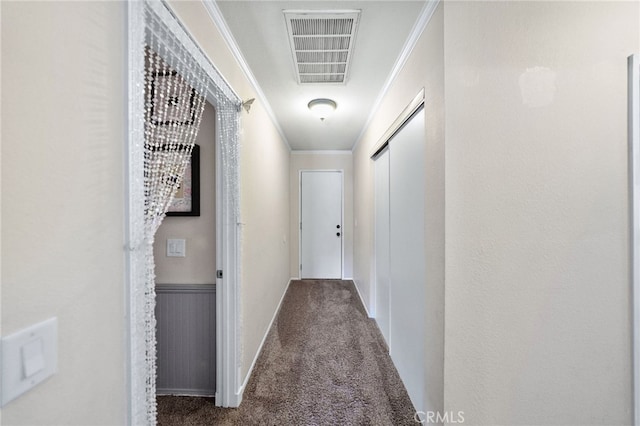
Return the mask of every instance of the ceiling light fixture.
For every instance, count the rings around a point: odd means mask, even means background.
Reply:
[[[337,106],[336,102],[330,99],[323,98],[319,98],[313,100],[308,103],[308,108],[317,116],[322,120],[323,120],[333,113],[336,110]]]

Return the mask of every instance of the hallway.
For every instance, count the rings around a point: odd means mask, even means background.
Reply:
[[[144,0],[140,1],[0,1],[1,70],[0,155],[0,337],[2,345],[2,384],[24,393],[1,391],[0,426],[49,425],[156,425],[154,264],[159,284],[216,287],[216,393],[225,413],[210,400],[161,398],[159,424],[415,424],[413,409],[442,415],[463,412],[465,425],[640,425],[640,244],[633,244],[640,220],[640,179],[630,166],[640,162],[640,123],[640,80],[640,1],[299,1]],[[145,209],[145,174],[165,150],[147,136],[144,123],[192,136],[196,122],[191,100],[204,97],[214,106],[215,151],[201,144],[201,162],[220,161],[233,169],[209,179],[201,167],[202,216],[173,217],[166,221],[206,225],[205,196],[215,193],[216,229],[221,222],[225,241],[199,261],[198,250],[214,240],[200,231],[159,234],[156,257],[149,252],[149,216],[160,218],[166,209]],[[343,171],[343,217],[330,231],[342,240],[342,281],[301,282],[301,172]],[[398,207],[421,218],[405,233],[425,240],[414,266],[425,266],[418,293],[403,292],[414,305],[396,307],[419,331],[396,332],[384,322],[387,304],[377,303],[388,283],[407,283],[407,278],[380,280],[377,245],[388,248],[389,259],[404,259],[404,236],[386,244],[376,204],[387,195],[391,204],[405,196],[421,209]],[[399,141],[404,116],[416,99],[423,104],[422,147],[420,175],[406,183],[376,178],[376,152]],[[319,42],[305,54],[306,29],[335,28],[331,43],[352,47],[353,60],[343,66],[343,83],[301,83],[317,65],[342,65],[342,61],[319,61],[332,47]],[[185,91],[181,79],[155,72],[145,77],[145,44],[154,33],[159,40],[148,48],[188,70],[196,86],[208,79],[207,89]],[[54,318],[58,325],[51,344],[27,331]],[[341,25],[308,25],[308,17],[340,22],[357,17],[357,34]],[[207,270],[206,279],[168,276],[182,268],[195,273],[194,264]],[[334,112],[329,118],[315,115],[312,107],[325,98]],[[374,320],[393,337],[388,342],[395,366],[389,360]],[[183,87],[181,96],[150,96],[164,86]],[[294,27],[293,10],[308,15],[305,26]],[[411,356],[413,364],[396,362],[395,353]],[[168,250],[168,240],[179,240],[184,250]],[[339,7],[347,17],[324,16]],[[14,346],[16,333],[30,338]],[[158,120],[160,112],[172,113],[170,120]]]
[[[207,398],[163,396],[158,398],[158,424],[162,425],[309,424],[319,425],[338,424],[414,425],[414,409],[387,352],[383,339],[373,320],[368,319],[352,281],[334,280],[300,280],[291,282],[244,393],[244,401],[238,409],[222,409],[214,406],[213,400]]]

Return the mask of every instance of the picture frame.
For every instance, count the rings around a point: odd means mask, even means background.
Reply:
[[[190,125],[194,124],[195,118],[195,100],[196,92],[176,71],[154,72],[151,87],[151,124],[164,126],[175,125]],[[171,86],[178,86],[179,90],[184,95],[170,97],[166,99],[161,99],[158,94],[170,92],[167,88]],[[184,108],[185,104],[188,104],[188,108]]]
[[[180,216],[200,216],[200,147],[196,143],[193,148],[190,163],[186,168],[184,176],[180,186],[177,191],[166,215],[171,217]]]

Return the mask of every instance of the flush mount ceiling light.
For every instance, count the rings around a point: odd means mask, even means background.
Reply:
[[[333,113],[337,107],[336,102],[330,99],[323,98],[319,98],[313,100],[308,103],[308,108],[317,116],[322,120],[323,120]]]

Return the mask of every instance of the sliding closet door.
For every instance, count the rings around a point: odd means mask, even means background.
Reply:
[[[425,395],[426,347],[425,341],[426,331],[424,310],[426,297],[425,236],[425,128],[424,109],[420,108],[406,123],[390,141],[390,331],[390,354],[413,402],[417,410],[421,410]]]
[[[375,319],[388,345],[390,341],[389,330],[389,322],[390,308],[389,304],[390,290],[389,284],[390,278],[390,244],[389,191],[389,152],[388,148],[376,157],[374,165],[375,181],[375,298]]]

